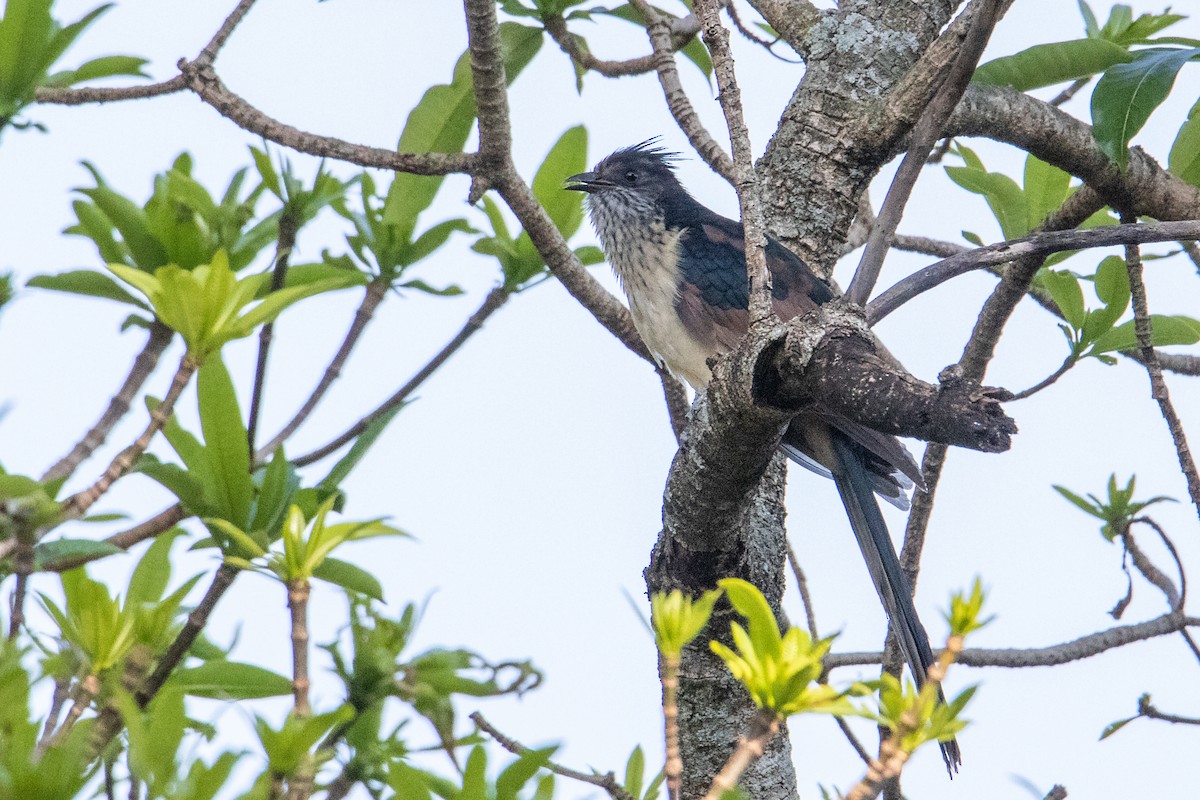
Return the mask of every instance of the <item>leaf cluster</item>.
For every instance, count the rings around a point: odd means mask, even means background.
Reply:
[[[1112,541],[1117,537],[1125,534],[1132,522],[1150,505],[1163,502],[1176,502],[1173,498],[1165,496],[1156,496],[1146,500],[1135,501],[1133,497],[1135,490],[1136,476],[1131,476],[1123,488],[1117,483],[1114,472],[1107,481],[1107,497],[1102,499],[1090,493],[1083,497],[1060,485],[1052,486],[1056,491],[1079,509],[1103,522],[1100,532],[1106,540]]]
[[[37,88],[65,88],[84,82],[118,75],[147,77],[141,68],[147,63],[145,59],[129,56],[108,56],[92,59],[73,69],[63,69],[51,72],[65,52],[87,28],[112,7],[111,2],[97,7],[75,22],[64,25],[51,15],[53,0],[7,0],[0,22],[0,134],[7,125],[19,128],[35,127],[43,129],[39,124],[17,120],[17,116],[34,101]]]

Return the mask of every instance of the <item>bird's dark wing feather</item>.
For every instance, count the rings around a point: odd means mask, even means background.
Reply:
[[[935,661],[926,631],[920,621],[913,603],[911,586],[903,570],[875,499],[871,478],[863,461],[861,449],[839,432],[833,431],[830,438],[832,447],[840,463],[833,476],[872,579],[891,622],[891,627],[919,688],[926,682],[929,668]],[[953,773],[962,761],[957,741],[940,742],[945,765]],[[939,688],[939,700],[944,703],[945,699]]]

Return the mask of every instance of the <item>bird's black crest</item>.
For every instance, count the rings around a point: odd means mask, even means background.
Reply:
[[[673,171],[678,161],[683,159],[682,153],[668,149],[659,145],[662,136],[655,136],[634,145],[619,149],[608,156],[605,160],[621,158],[643,160],[655,163]]]

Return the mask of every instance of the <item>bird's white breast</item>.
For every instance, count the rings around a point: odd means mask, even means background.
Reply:
[[[614,224],[603,207],[593,199],[592,215],[610,264],[620,280],[628,300],[634,323],[647,346],[659,361],[676,376],[699,390],[706,386],[710,376],[707,359],[711,355],[694,339],[681,322],[676,305],[680,280],[679,269],[679,241],[684,231],[667,229],[660,217],[639,225]]]

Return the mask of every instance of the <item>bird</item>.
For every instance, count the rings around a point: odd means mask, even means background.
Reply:
[[[567,177],[563,188],[586,193],[588,213],[606,256],[625,293],[636,329],[659,364],[701,393],[711,379],[709,359],[734,348],[749,326],[749,293],[743,224],[714,212],[693,198],[674,173],[680,155],[658,145],[657,137],[610,153],[591,171]],[[907,510],[909,488],[922,488],[921,470],[900,440],[833,413],[815,409],[795,416],[784,436],[780,447],[791,460],[834,481],[873,582],[918,687],[924,684],[934,659],[928,636],[913,604],[911,585],[900,563],[875,496]],[[775,313],[785,321],[838,297],[831,285],[817,276],[801,258],[768,235],[765,249]],[[957,741],[941,742],[943,758],[952,777],[962,760]]]

